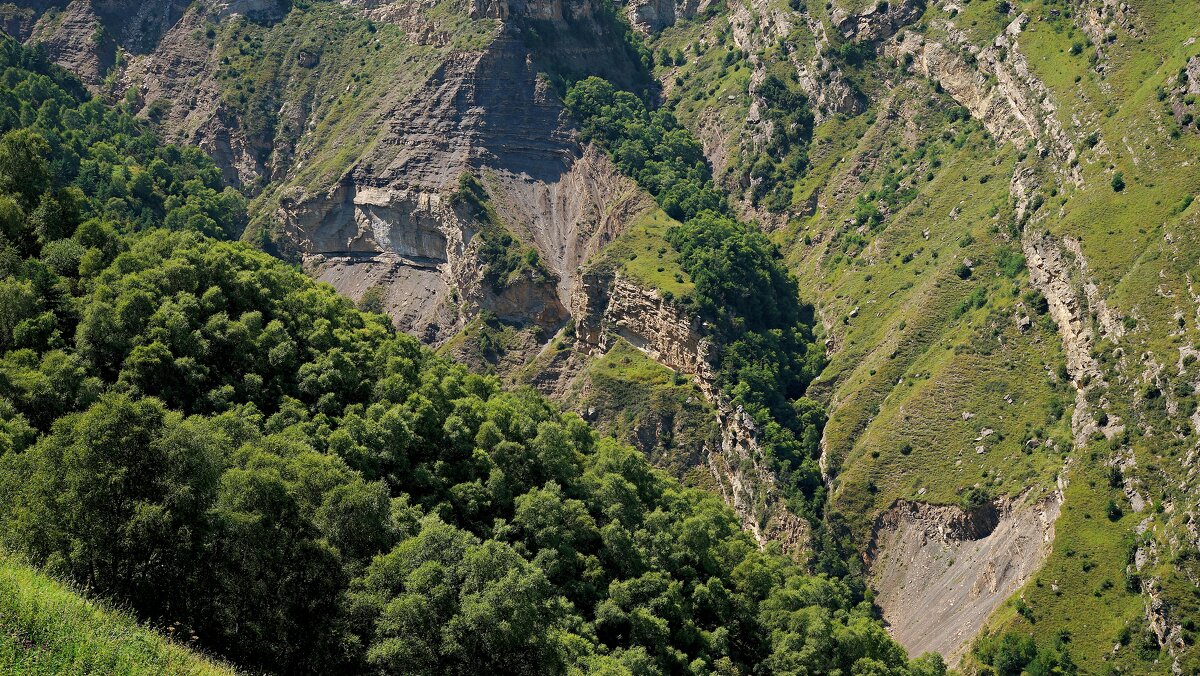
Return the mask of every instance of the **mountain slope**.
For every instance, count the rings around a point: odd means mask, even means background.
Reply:
[[[806,96],[815,121],[803,174],[790,174],[792,200],[764,221],[791,250],[796,270],[825,319],[833,354],[819,387],[832,406],[824,440],[836,509],[875,559],[879,601],[906,645],[962,651],[973,632],[959,630],[951,644],[929,643],[907,607],[938,608],[926,626],[979,625],[1000,600],[1029,581],[1022,600],[999,611],[999,624],[1024,631],[1033,620],[1047,648],[1060,628],[1074,637],[1072,653],[1095,671],[1106,661],[1140,670],[1189,667],[1187,625],[1194,623],[1187,559],[1195,537],[1173,512],[1188,489],[1186,449],[1194,444],[1194,429],[1157,416],[1188,414],[1193,394],[1183,359],[1189,344],[1188,271],[1148,261],[1189,259],[1183,237],[1196,184],[1194,116],[1188,116],[1189,65],[1196,62],[1197,25],[1173,3],[904,3],[859,6],[742,4],[664,29],[651,43],[671,53],[677,44],[702,46],[660,71],[672,103],[708,142],[710,157],[735,193],[758,181],[753,157],[777,129],[763,85],[785,57],[795,68],[788,85]],[[1009,531],[1017,538],[996,552],[994,540]],[[844,85],[859,94],[850,100],[830,95]],[[964,504],[967,513],[922,504]],[[1024,562],[1049,555],[1045,570]],[[744,202],[748,214],[771,208]],[[969,553],[983,556],[963,567]]]
[[[134,619],[86,601],[63,585],[5,556],[0,563],[0,668],[7,673],[39,674],[87,673],[168,674],[222,675],[235,673],[230,669],[212,662],[138,625]]]
[[[946,670],[936,654],[911,660],[887,634],[856,582],[812,574],[774,548],[761,549],[722,500],[655,471],[639,452],[597,432],[528,388],[513,390],[433,354],[379,313],[367,313],[285,262],[228,237],[245,225],[245,201],[233,190],[216,191],[221,173],[198,150],[165,144],[124,105],[106,107],[40,52],[0,40],[6,87],[0,99],[0,198],[3,302],[0,313],[0,545],[45,570],[248,669],[281,673],[744,673],[754,668],[825,673],[882,670],[904,676],[937,676]],[[174,656],[145,631],[93,649],[88,626],[49,623],[25,605],[45,579],[20,568],[0,614],[17,632],[0,649],[21,668],[116,669],[172,669]]]
[[[105,14],[78,0],[56,15],[39,2],[11,15],[10,31],[41,41],[99,91],[125,97],[173,138],[201,143],[227,175],[256,195],[248,237],[287,256],[369,308],[387,310],[399,327],[509,382],[531,383],[638,446],[677,475],[722,494],[752,532],[821,567],[821,556],[865,562],[884,618],[909,651],[939,650],[968,670],[1075,661],[1083,671],[1194,671],[1196,502],[1192,456],[1197,442],[1195,245],[1200,67],[1200,29],[1186,2],[1067,0],[924,2],[732,0],[724,4],[635,0],[619,10],[594,2],[352,3],[200,3],[165,20],[127,9]],[[680,299],[697,297],[685,251],[668,240],[683,219],[642,171],[633,146],[583,143],[587,114],[568,115],[560,99],[584,75],[600,75],[672,116],[700,146],[731,213],[769,233],[818,317],[828,363],[803,394],[823,408],[820,444],[823,481],[807,519],[773,467],[764,429],[736,405],[737,390],[718,371],[730,342]],[[112,41],[84,39],[90,11]]]

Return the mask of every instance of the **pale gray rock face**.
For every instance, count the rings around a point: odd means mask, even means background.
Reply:
[[[1200,56],[1195,56],[1190,58],[1186,66],[1187,88],[1187,94],[1200,95]]]
[[[370,287],[347,281],[354,276],[390,281],[386,294],[398,326],[422,336],[448,337],[479,308],[488,308],[503,318],[557,327],[568,317],[565,301],[577,275],[578,266],[610,238],[600,231],[620,227],[605,220],[609,198],[632,188],[602,155],[582,149],[557,100],[536,75],[518,39],[503,36],[481,54],[460,54],[448,60],[416,95],[384,114],[390,132],[356,164],[336,190],[282,205],[280,215],[289,238],[319,275],[355,297]],[[452,209],[447,198],[465,172],[482,177],[493,202],[510,229],[536,247],[558,282],[519,281],[499,293],[483,284],[474,222]]]
[[[201,4],[205,6],[209,13],[218,17],[225,17],[235,14],[250,16],[277,16],[286,10],[287,3],[282,0],[205,0]]]
[[[855,14],[850,14],[839,8],[835,8],[830,18],[845,38],[865,42],[880,42],[894,35],[900,28],[913,22],[924,12],[926,5],[925,0],[902,0],[894,2],[879,2],[862,12]]]
[[[678,21],[691,19],[707,11],[713,4],[712,0],[632,0],[628,5],[628,12],[631,24],[637,29],[645,33],[655,33],[673,25]]]
[[[929,651],[941,652],[952,667],[957,664],[991,613],[1036,573],[1048,555],[1054,536],[1054,525],[1062,505],[1062,494],[1057,492],[1039,500],[1004,500],[967,513],[958,507],[901,502],[877,519],[871,555],[871,581],[878,594],[876,599],[895,638],[914,656]]]
[[[588,0],[478,0],[472,13],[505,19],[490,44],[476,51],[450,51],[426,83],[410,96],[387,97],[372,125],[388,130],[374,146],[365,149],[336,184],[289,192],[275,215],[287,236],[282,246],[304,259],[312,270],[355,299],[374,286],[386,286],[389,310],[399,327],[435,341],[447,337],[483,307],[507,318],[555,327],[567,319],[567,304],[581,265],[647,206],[628,197],[638,192],[601,153],[584,151],[553,89],[539,79],[520,33],[520,22],[588,21],[597,8]],[[223,103],[218,55],[204,38],[206,24],[241,15],[256,21],[278,20],[289,5],[281,0],[170,0],[156,4],[125,0],[66,0],[58,3],[27,1],[31,18],[43,18],[32,38],[47,44],[53,57],[97,90],[108,75],[118,48],[127,51],[117,89],[134,89],[144,106],[159,102],[161,128],[168,139],[197,145],[213,156],[228,181],[240,187],[287,181],[304,158],[294,158],[295,138],[249,138],[238,115]],[[482,283],[475,225],[448,206],[447,199],[465,172],[485,178],[494,205],[515,236],[538,249],[553,281],[517,280],[501,293]],[[412,2],[391,0],[347,0],[342,4],[363,11],[374,20],[398,22],[419,45],[432,34]],[[565,40],[555,56],[567,63],[611,64],[620,52],[616,42]],[[313,101],[289,101],[278,110],[279,128],[308,134]],[[301,54],[301,66],[315,69],[318,57]],[[103,45],[92,37],[103,26]]]

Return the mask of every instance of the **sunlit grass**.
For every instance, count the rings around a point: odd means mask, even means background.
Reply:
[[[88,674],[183,674],[201,676],[233,675],[233,670],[204,658],[144,627],[127,615],[86,599],[49,577],[0,552],[0,673],[29,675]]]

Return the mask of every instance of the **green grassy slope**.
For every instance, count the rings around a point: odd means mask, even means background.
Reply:
[[[678,252],[666,241],[666,230],[679,224],[657,207],[653,207],[638,217],[593,260],[592,265],[613,266],[646,287],[679,298],[693,294],[694,285],[680,265]]]
[[[687,379],[655,362],[623,340],[618,340],[606,354],[590,363],[572,385],[570,393],[563,399],[574,403],[576,409],[588,412],[600,430],[617,438],[634,444],[645,451],[655,465],[681,478],[688,484],[715,489],[712,478],[705,466],[704,451],[716,446],[716,420],[713,410],[699,390]]]
[[[1186,93],[1182,68],[1200,52],[1194,3],[1142,1],[1122,6],[1048,0],[1000,3],[975,0],[953,9],[929,2],[905,37],[944,42],[960,55],[987,45],[1023,12],[1030,16],[1016,47],[1048,91],[1045,101],[1078,154],[1081,185],[1051,179],[1072,168],[1025,145],[997,142],[937,85],[885,47],[858,65],[829,59],[870,101],[861,115],[830,115],[816,126],[784,225],[773,233],[823,318],[832,358],[812,390],[831,407],[825,438],[834,513],[843,515],[860,543],[868,536],[875,516],[899,499],[954,504],[974,485],[996,496],[1041,498],[1066,478],[1066,508],[1057,524],[1058,538],[1042,573],[998,612],[986,634],[1032,633],[1040,649],[1066,643],[1082,673],[1145,673],[1193,669],[1200,556],[1194,530],[1196,426],[1190,418],[1197,406],[1197,269],[1200,179],[1196,95]],[[737,151],[758,133],[749,113],[754,59],[773,65],[782,52],[808,59],[812,38],[795,29],[802,12],[828,30],[837,11],[858,12],[875,4],[840,0],[832,3],[732,3],[720,14],[682,22],[652,38],[652,45],[686,53],[686,64],[658,68],[670,106],[738,173],[749,168]],[[1109,313],[1085,300],[1082,319],[1097,335],[1092,351],[1104,385],[1089,388],[1087,414],[1110,424],[1109,432],[1074,448],[1071,439],[1075,398],[1057,326],[1046,312],[1020,256],[1023,237],[1079,240],[1088,271],[1074,277],[1079,295],[1105,299]],[[1045,179],[1033,201],[1042,205],[1027,225],[1018,220],[1009,182],[1017,169],[1032,169]],[[749,35],[754,48],[741,54],[727,44],[735,31]],[[772,12],[794,24],[791,35],[770,31]]]
[[[137,623],[134,618],[83,597],[61,583],[0,552],[0,673],[13,674],[164,674],[202,676],[232,675],[234,671],[194,652]]]
[[[1108,317],[1092,306],[1085,317],[1099,336],[1092,351],[1105,383],[1092,394],[1092,405],[1118,427],[1109,439],[1097,436],[1072,466],[1067,501],[1075,504],[1059,521],[1059,537],[1043,574],[1022,592],[1034,620],[1009,612],[996,617],[994,630],[1013,628],[1041,637],[1069,631],[1086,669],[1169,672],[1174,665],[1188,674],[1200,667],[1193,645],[1200,599],[1197,589],[1196,539],[1187,525],[1194,512],[1196,488],[1191,458],[1199,437],[1190,416],[1196,407],[1194,359],[1187,358],[1200,337],[1193,286],[1200,243],[1195,234],[1200,217],[1190,197],[1200,192],[1200,174],[1194,165],[1200,153],[1200,134],[1194,125],[1183,125],[1170,106],[1180,88],[1179,73],[1188,59],[1200,55],[1195,7],[1189,2],[1132,2],[1128,12],[1106,16],[1100,46],[1063,20],[1034,22],[1021,38],[1032,68],[1050,89],[1061,121],[1078,134],[1083,184],[1052,203],[1059,207],[1039,224],[1055,237],[1077,240],[1088,264],[1089,280],[1106,301]],[[1028,3],[1031,14],[1048,14],[1048,3]],[[1113,179],[1119,171],[1126,187],[1117,192]],[[1116,333],[1102,326],[1102,319],[1120,326]],[[1085,45],[1078,55],[1070,53],[1077,42]]]
[[[851,517],[859,536],[865,538],[873,516],[900,498],[954,504],[974,484],[986,486],[993,495],[1017,496],[1031,489],[1040,494],[1050,485],[1070,440],[1064,405],[1073,396],[1052,372],[1060,357],[1053,325],[1042,320],[1027,298],[1031,291],[1011,234],[1012,213],[1006,198],[1013,153],[989,139],[976,122],[962,123],[948,141],[941,138],[952,103],[921,86],[895,93],[886,104],[900,119],[889,123],[882,112],[852,152],[857,161],[830,177],[830,183],[859,184],[829,210],[777,233],[779,241],[790,246],[797,271],[819,300],[836,351],[820,382],[834,405],[826,431],[827,467],[835,477],[835,504]],[[886,208],[880,224],[858,223],[864,204]],[[914,126],[929,132],[906,140]]]

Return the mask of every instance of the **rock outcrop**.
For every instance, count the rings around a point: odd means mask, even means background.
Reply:
[[[159,2],[141,2],[137,0],[71,0],[70,2],[54,3],[36,1],[19,3],[26,6],[39,19],[26,37],[14,32],[16,37],[44,45],[53,60],[77,74],[85,84],[98,89],[111,68],[116,65],[118,51],[135,56],[149,53],[157,47],[159,41],[176,23],[193,3],[186,0],[163,0]],[[50,9],[59,10],[51,14]]]
[[[726,502],[734,508],[745,526],[761,544],[771,541],[779,542],[786,553],[798,555],[809,545],[810,533],[808,522],[788,510],[757,439],[758,432],[748,414],[733,405],[717,387],[712,363],[714,347],[704,336],[697,320],[685,311],[617,273],[596,271],[585,275],[572,300],[573,314],[576,319],[576,338],[582,351],[598,354],[610,349],[612,338],[620,337],[660,363],[693,378],[695,383],[717,412],[720,441],[706,452],[706,464]]]
[[[389,132],[362,158],[333,191],[283,201],[279,214],[287,237],[318,276],[356,298],[372,286],[384,286],[386,306],[401,328],[436,341],[446,338],[481,307],[512,321],[528,321],[554,328],[567,318],[567,303],[581,264],[646,207],[632,183],[620,176],[606,156],[579,143],[559,101],[525,57],[523,45],[513,37],[501,36],[480,54],[458,54],[440,67],[417,94],[385,114]],[[498,292],[482,282],[475,225],[446,202],[465,172],[482,177],[497,212],[514,235],[537,247],[558,283],[525,280]]]
[[[912,58],[915,71],[934,80],[999,139],[1019,144],[1033,140],[1041,155],[1053,155],[1055,168],[1075,184],[1079,184],[1081,177],[1075,161],[1077,150],[1058,119],[1056,107],[1046,88],[1031,71],[1019,47],[1019,37],[1030,18],[1022,13],[989,45],[980,49],[948,21],[943,27],[950,40],[946,42],[931,40],[916,34],[909,34],[903,41],[893,40],[884,51],[889,55]]]
[[[220,57],[205,40],[205,27],[213,17],[198,6],[183,15],[162,37],[157,48],[150,53],[130,59],[121,79],[122,87],[136,92],[145,110],[152,110],[154,106],[164,105],[158,124],[172,140],[199,146],[212,157],[228,182],[240,186],[254,185],[270,173],[266,159],[270,152],[262,142],[248,138],[236,114],[224,104],[218,77]]]
[[[880,43],[895,34],[900,28],[913,22],[925,11],[926,5],[925,0],[901,0],[896,2],[879,2],[866,10],[853,14],[840,7],[835,7],[831,13],[831,21],[845,39],[861,42]]]
[[[628,16],[634,28],[646,34],[656,33],[675,24],[677,21],[688,20],[706,12],[714,4],[712,0],[634,0],[628,3]]]

